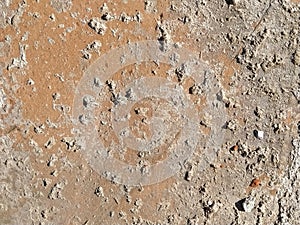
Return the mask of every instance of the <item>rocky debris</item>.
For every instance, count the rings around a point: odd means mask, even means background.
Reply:
[[[104,197],[104,195],[103,188],[100,186],[96,188],[94,192],[97,197]]]
[[[121,21],[128,24],[130,22],[135,21],[139,23],[143,22],[142,21],[142,17],[140,12],[137,12],[135,15],[131,16],[128,15],[124,12],[120,14],[119,20]]]
[[[28,45],[24,45],[20,44],[19,47],[20,52],[20,56],[17,58],[13,58],[11,63],[12,64],[8,65],[8,69],[10,70],[14,68],[21,69],[25,68],[26,67],[28,63],[26,57],[26,50],[28,47]]]
[[[61,96],[60,93],[56,92],[52,94],[53,101],[55,101],[59,100]]]
[[[109,12],[105,12],[101,17],[101,19],[107,21],[111,21],[115,19],[116,17],[117,16],[113,15]]]
[[[65,143],[66,147],[67,150],[75,152],[79,150],[80,148],[79,144],[78,146],[76,140],[76,139],[72,137],[63,137],[61,141],[61,142]]]
[[[192,166],[189,166],[189,168],[185,175],[185,179],[188,181],[191,181],[194,175],[194,166],[190,165]]]
[[[40,147],[39,146],[37,142],[35,140],[31,139],[29,141],[29,146],[33,148],[33,153],[37,156],[38,156],[42,155],[43,151],[44,150]]]
[[[219,201],[215,201],[209,200],[203,204],[204,215],[209,218],[210,217],[212,217],[214,213],[218,213],[217,212],[222,206],[222,205]]]
[[[44,133],[45,128],[46,128],[44,124],[41,124],[37,126],[34,126],[34,132],[38,134],[40,134]]]
[[[43,178],[42,181],[44,187],[48,187],[52,182],[52,180],[48,178]]]
[[[111,99],[111,100],[114,104],[114,105],[118,106],[116,105],[121,105],[126,103],[127,99],[126,97],[119,94],[115,95],[113,95]]]
[[[104,35],[106,33],[107,27],[106,25],[101,18],[95,17],[91,19],[88,24],[94,31],[97,31],[95,32],[101,35]]]
[[[235,120],[230,120],[227,122],[227,126],[226,124],[227,129],[228,129],[234,132],[238,127],[238,122]]]
[[[29,78],[26,83],[28,83],[26,84],[31,86],[35,84],[34,80],[30,78]]]
[[[45,148],[50,149],[56,144],[56,141],[54,137],[52,137],[54,136],[50,137],[46,143],[44,144]]]
[[[145,7],[145,11],[149,13],[153,13],[157,12],[157,0],[146,0],[144,1]]]
[[[126,97],[128,101],[133,101],[137,99],[136,95],[132,89],[133,88],[131,88],[127,90],[125,96]]]
[[[202,90],[201,85],[194,84],[191,88],[190,86],[189,92],[190,94],[195,95],[201,96],[203,93],[203,88]]]
[[[102,86],[103,84],[100,79],[101,78],[95,77],[94,80],[94,86],[98,88]]]
[[[142,18],[141,13],[140,11],[136,11],[136,14],[132,15],[129,15],[125,12],[121,12],[121,14],[119,16],[114,13],[110,12],[108,7],[106,3],[105,2],[101,8],[100,6],[99,12],[102,14],[101,19],[104,21],[111,21],[118,20],[127,24],[134,21],[140,23],[142,22]]]
[[[52,154],[47,164],[47,166],[52,167],[53,167],[55,162],[58,161],[58,157],[54,154]]]
[[[181,67],[176,68],[175,73],[177,76],[179,82],[183,81],[183,79],[189,76],[190,76],[191,71],[189,70],[191,70],[190,66],[186,63],[185,63],[180,66]]]
[[[66,181],[62,181],[60,182],[59,182],[55,184],[54,185],[51,189],[50,194],[49,192],[48,198],[52,200],[63,199],[64,199],[63,194],[62,196],[62,192],[65,187],[67,183]]]
[[[163,51],[167,51],[168,48],[169,50],[170,44],[171,46],[173,42],[171,36],[170,32],[168,28],[168,24],[165,23],[161,21],[157,21],[157,28],[156,28],[159,32],[158,40],[160,41],[161,49]]]
[[[94,97],[90,95],[87,95],[83,97],[83,106],[88,109],[92,109],[98,106],[99,105],[96,101],[95,97]]]
[[[92,42],[93,43],[88,44],[86,48],[81,51],[83,56],[83,58],[88,60],[91,59],[93,51],[94,52],[96,52],[99,56],[100,54],[100,49],[102,45],[103,44],[99,41],[96,40]]]

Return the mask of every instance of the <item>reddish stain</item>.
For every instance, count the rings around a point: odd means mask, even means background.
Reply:
[[[259,178],[254,178],[256,179],[253,179],[250,185],[250,187],[253,187],[254,188],[259,186],[261,182]]]

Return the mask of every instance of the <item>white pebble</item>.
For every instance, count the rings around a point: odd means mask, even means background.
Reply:
[[[256,134],[257,138],[262,139],[264,138],[264,132],[259,130],[257,130]]]
[[[249,197],[247,198],[246,198],[244,202],[243,201],[242,206],[245,212],[251,212],[255,205],[255,202],[253,198]]]

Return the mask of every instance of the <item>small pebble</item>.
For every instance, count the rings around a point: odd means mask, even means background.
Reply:
[[[264,132],[260,130],[256,130],[255,132],[255,136],[259,139],[263,139],[264,137]]]
[[[247,197],[249,198],[246,198],[242,204],[243,210],[246,212],[251,212],[253,209],[255,205],[255,202],[253,198],[251,197]]]

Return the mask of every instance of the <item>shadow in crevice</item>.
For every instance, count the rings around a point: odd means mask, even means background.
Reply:
[[[245,199],[242,199],[236,202],[235,204],[236,208],[240,211],[244,211],[243,212],[245,211],[242,204],[243,204],[243,202],[247,199],[243,198]]]

